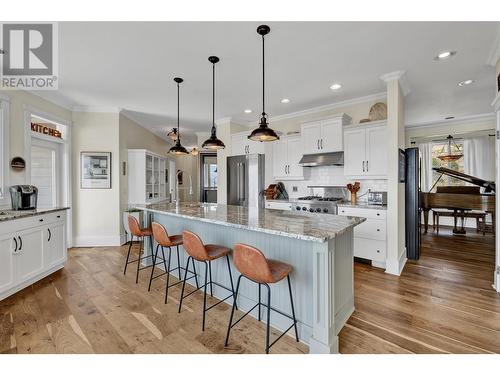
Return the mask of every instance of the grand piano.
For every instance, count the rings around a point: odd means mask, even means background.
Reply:
[[[447,209],[453,211],[455,219],[453,233],[460,234],[464,234],[463,220],[467,215],[467,211],[474,210],[483,211],[492,214],[493,222],[493,227],[495,224],[495,182],[482,179],[443,167],[436,167],[432,169],[441,174],[429,192],[420,192],[420,207],[424,216],[424,225],[425,233],[427,233],[429,212],[432,209]],[[469,183],[476,186],[438,186],[435,193],[431,192],[443,175],[447,175]],[[462,224],[461,228],[457,228],[457,221],[458,217],[462,220]],[[481,193],[481,188],[485,189]]]

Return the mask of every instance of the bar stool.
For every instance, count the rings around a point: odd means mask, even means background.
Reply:
[[[144,249],[144,238],[147,237],[149,238],[150,244],[151,249],[153,249],[152,234],[152,228],[141,228],[139,222],[136,217],[128,214],[128,222],[131,234],[131,240],[129,246],[126,262],[124,270],[124,274],[125,276],[128,264],[132,263],[137,262],[136,283],[138,283],[139,271],[148,268],[152,266],[141,267],[140,269],[140,264],[143,259],[153,258],[153,254],[142,257],[141,256]],[[140,246],[139,251],[139,255],[137,259],[132,261],[129,261],[131,250],[133,242],[134,236],[139,239]]]
[[[236,293],[228,327],[225,344],[227,347],[231,328],[233,327],[254,309],[258,306],[258,320],[261,321],[261,306],[267,307],[266,346],[266,355],[271,347],[294,326],[295,331],[296,341],[299,342],[297,323],[295,314],[291,286],[289,273],[292,271],[292,266],[275,260],[267,259],[261,251],[251,246],[243,244],[235,244],[233,259],[235,266],[241,274],[237,282]],[[242,276],[259,285],[259,292],[258,296],[259,302],[234,323],[232,322],[236,306],[236,302]],[[280,281],[286,277],[287,279],[291,305],[292,316],[271,307],[271,291],[269,285]],[[293,324],[286,330],[275,340],[269,345],[270,333],[270,311],[272,310],[280,314],[293,320]],[[267,289],[267,305],[261,302],[261,285],[265,285]]]
[[[181,269],[185,269],[180,264],[179,245],[183,245],[183,240],[182,235],[177,235],[169,236],[165,227],[157,222],[152,222],[152,231],[154,239],[157,243],[155,254],[153,259],[153,263],[148,290],[149,292],[150,290],[153,279],[157,278],[166,274],[167,276],[165,298],[165,305],[168,300],[168,290],[169,288],[182,283]],[[165,272],[155,276],[153,276],[159,249],[161,246],[162,256]],[[171,269],[171,263],[172,247],[176,247],[177,259],[177,267]],[[179,281],[173,284],[169,285],[170,272],[178,270]],[[166,262],[164,251],[164,246],[169,248],[168,262]],[[191,272],[195,275],[191,276],[188,280],[194,277],[198,288],[198,281],[196,272]]]
[[[189,255],[186,266],[183,282],[178,312],[180,313],[183,299],[187,297],[203,287],[204,291],[203,315],[202,326],[202,332],[205,328],[205,318],[206,312],[221,303],[230,298],[234,298],[234,306],[236,306],[235,294],[229,258],[229,254],[231,253],[231,249],[223,246],[211,244],[204,245],[199,236],[192,232],[185,230],[183,233],[183,245],[186,251]],[[185,284],[190,261],[192,261],[194,269],[195,260],[205,264],[205,269],[204,284],[198,287],[193,291],[184,296]],[[219,283],[212,281],[211,268],[211,262],[222,257],[226,257],[227,264],[231,287],[231,289]],[[210,293],[213,297],[213,284],[231,292],[229,296],[208,307],[207,306],[207,286],[210,285]],[[209,281],[206,280],[209,276]]]

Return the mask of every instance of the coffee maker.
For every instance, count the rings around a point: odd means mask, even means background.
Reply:
[[[38,190],[36,186],[28,185],[14,185],[9,188],[10,193],[11,197],[12,206],[12,210],[32,210],[36,209],[37,205],[37,198]]]

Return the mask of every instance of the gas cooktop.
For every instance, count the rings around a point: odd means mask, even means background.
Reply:
[[[343,198],[334,197],[330,197],[310,196],[304,196],[306,197],[301,197],[297,198],[297,200],[304,201],[311,201],[330,202],[337,202],[343,200]]]

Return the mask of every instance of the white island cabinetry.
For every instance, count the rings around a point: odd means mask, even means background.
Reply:
[[[67,257],[67,253],[65,233],[66,213],[65,209],[35,214],[25,213],[17,214],[25,217],[0,220],[0,300],[1,300],[63,267]]]

